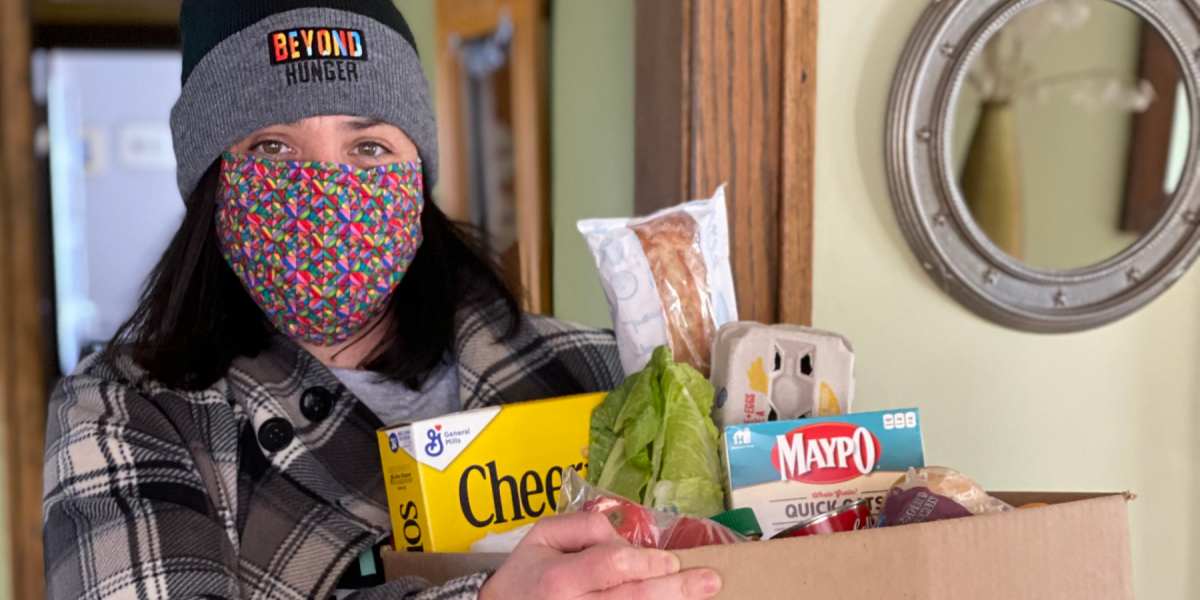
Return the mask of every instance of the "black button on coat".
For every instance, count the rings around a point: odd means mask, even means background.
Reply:
[[[286,419],[277,417],[265,421],[260,427],[258,431],[258,439],[261,447],[269,452],[275,452],[281,450],[286,447],[291,443],[295,436],[294,428]]]
[[[305,418],[314,423],[318,423],[323,421],[331,414],[335,398],[333,393],[322,387],[316,386],[307,389],[303,392],[300,403],[300,411]]]

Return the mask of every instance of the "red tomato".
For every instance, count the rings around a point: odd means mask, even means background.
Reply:
[[[678,550],[711,545],[717,545],[733,543],[738,541],[734,534],[725,527],[711,520],[682,516],[663,533],[664,549],[669,550]]]
[[[605,515],[619,535],[633,545],[648,548],[658,548],[659,532],[652,510],[634,502],[624,499],[603,497],[586,501],[581,510],[589,512],[598,512]]]

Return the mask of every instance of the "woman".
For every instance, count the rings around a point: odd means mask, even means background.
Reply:
[[[483,253],[426,198],[437,176],[436,125],[409,27],[388,0],[185,0],[182,11],[184,90],[172,114],[180,189],[188,204],[185,220],[151,275],[139,307],[108,350],[83,362],[55,393],[49,412],[44,533],[49,598],[80,598],[476,598],[707,598],[720,583],[711,571],[683,571],[669,553],[628,547],[599,514],[544,518],[496,573],[478,573],[435,588],[417,578],[382,583],[377,551],[391,534],[374,431],[385,423],[429,417],[455,410],[614,388],[621,372],[611,335],[519,312],[516,301]]]

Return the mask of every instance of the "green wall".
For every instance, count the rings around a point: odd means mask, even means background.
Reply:
[[[1014,131],[1024,214],[1024,261],[1042,268],[1071,269],[1095,264],[1115,256],[1138,239],[1138,235],[1121,232],[1118,228],[1125,199],[1125,188],[1133,115],[1127,110],[1109,105],[1098,108],[1083,107],[1074,96],[1085,87],[1061,85],[1043,89],[1043,95],[1024,93],[1014,104]],[[1142,21],[1130,10],[1103,0],[1090,0],[1091,15],[1081,27],[1068,32],[1058,32],[1025,45],[1025,57],[1039,79],[1100,72],[1118,74],[1129,82],[1136,79]],[[960,174],[981,110],[981,97],[973,86],[966,85],[959,94],[957,120],[953,134],[956,159]]]
[[[1058,86],[1043,100],[1029,98],[1017,104],[1016,127],[1021,177],[1025,186],[1025,260],[1036,267],[1070,269],[1093,265],[1115,256],[1137,240],[1137,235],[1118,231],[1124,205],[1133,113],[1113,106],[1096,109],[1083,108],[1074,100],[1071,86]],[[1130,81],[1136,80],[1140,48],[1141,20],[1132,11],[1103,0],[1090,0],[1091,16],[1083,27],[1072,32],[1053,35],[1030,50],[1030,58],[1044,78],[1087,70],[1116,73]]]
[[[427,75],[436,107],[436,66],[437,52],[434,46],[436,37],[436,23],[435,4],[434,0],[392,0],[403,14],[413,34],[418,50],[422,65]]]
[[[551,213],[553,233],[553,291],[556,316],[598,327],[612,326],[594,260],[574,224],[584,218],[630,216],[633,210],[634,32],[634,0],[552,0],[548,30],[549,66]],[[425,70],[436,89],[435,0],[395,0],[411,26]]]
[[[612,327],[607,304],[598,276],[596,265],[574,223],[583,218],[632,216],[633,212],[634,178],[634,0],[606,0],[602,1],[558,0],[553,4],[551,34],[551,189],[554,242],[554,305],[558,317],[600,327]]]
[[[1200,493],[1200,294],[1200,268],[1194,267],[1160,298],[1128,318],[1096,330],[1068,335],[1035,335],[1002,328],[975,316],[935,286],[916,261],[896,221],[886,182],[884,135],[888,96],[895,69],[913,26],[929,2],[910,0],[824,0],[820,4],[816,130],[814,324],[846,334],[856,349],[856,409],[865,411],[907,406],[921,407],[928,462],[958,468],[992,489],[1055,491],[1134,491],[1140,497],[1129,505],[1136,591],[1141,600],[1200,598],[1200,515],[1187,507]]]

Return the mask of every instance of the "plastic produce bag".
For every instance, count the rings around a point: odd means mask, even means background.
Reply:
[[[525,536],[532,530],[534,523],[529,524],[503,533],[488,532],[486,536],[472,543],[470,547],[470,552],[479,553],[511,553]]]
[[[668,550],[678,550],[703,546],[736,543],[750,540],[709,519],[676,515],[650,508],[588,484],[573,468],[563,473],[563,482],[558,503],[558,514],[568,514],[574,512],[598,512],[605,515],[621,537],[635,546]]]
[[[876,527],[884,527],[952,519],[987,513],[1014,511],[1012,506],[987,494],[974,480],[951,468],[932,466],[920,469],[910,468],[903,478],[896,482],[887,495]]]
[[[577,224],[596,260],[616,333],[621,361],[626,374],[637,372],[645,366],[655,348],[665,345],[671,349],[676,361],[689,364],[707,378],[710,374],[713,339],[721,325],[737,320],[736,300],[729,256],[728,225],[723,185],[711,199],[694,201],[637,219],[598,219],[581,221]]]

